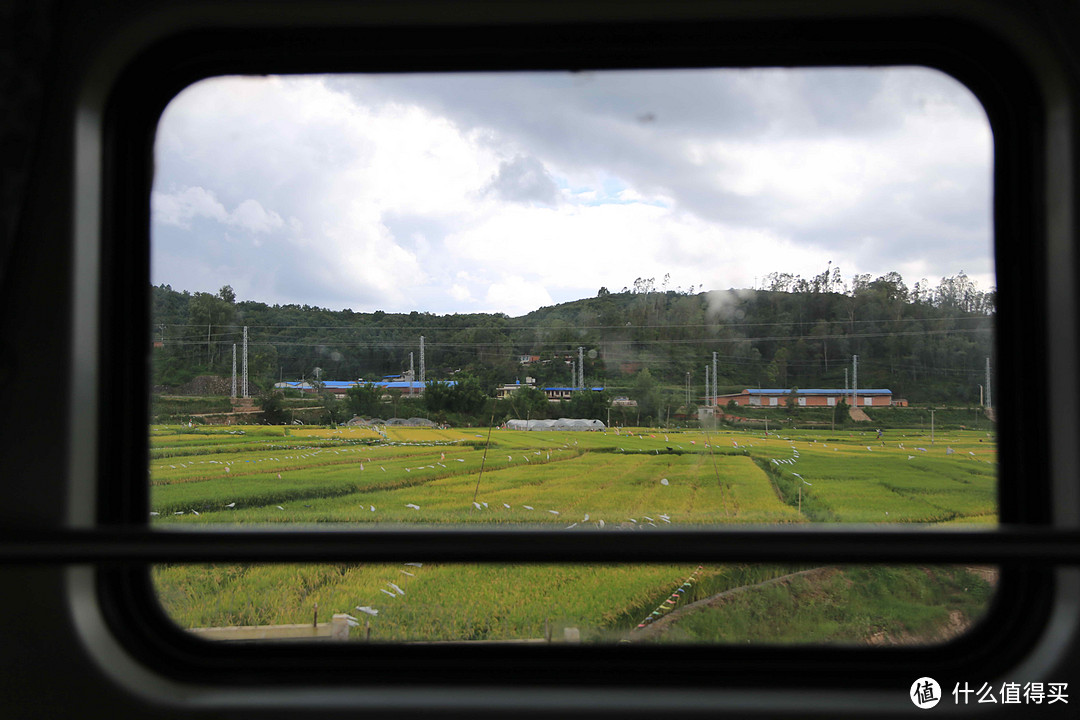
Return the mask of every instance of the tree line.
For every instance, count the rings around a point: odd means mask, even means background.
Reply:
[[[735,392],[746,387],[844,387],[846,369],[851,384],[852,355],[859,355],[859,387],[885,387],[912,402],[976,403],[993,347],[995,292],[980,290],[963,272],[933,285],[923,280],[909,288],[899,274],[857,275],[844,282],[835,268],[810,279],[774,272],[755,289],[700,292],[694,288],[669,290],[651,278],[638,278],[632,287],[613,292],[601,287],[596,296],[540,309],[519,317],[496,314],[369,313],[238,300],[228,285],[215,294],[179,292],[166,285],[152,287],[153,384],[164,391],[204,374],[229,375],[234,343],[240,359],[243,326],[249,329],[248,369],[251,382],[266,388],[278,379],[375,380],[420,368],[420,336],[424,337],[427,379],[466,379],[489,397],[499,385],[533,377],[537,386],[574,386],[579,356],[584,363],[585,386],[605,386],[608,395],[624,394],[644,401],[661,392],[694,404],[703,397],[706,371],[712,392]],[[716,356],[716,378],[712,376],[713,352]]]

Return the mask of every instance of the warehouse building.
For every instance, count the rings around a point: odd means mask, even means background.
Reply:
[[[893,399],[892,391],[888,389],[858,389],[857,394],[857,402],[853,391],[846,389],[795,389],[796,402],[799,407],[834,407],[842,397],[849,406],[868,407],[906,406],[908,401],[901,399]],[[783,407],[793,391],[789,389],[746,389],[739,393],[716,396],[716,405],[723,407],[733,401],[739,407]]]

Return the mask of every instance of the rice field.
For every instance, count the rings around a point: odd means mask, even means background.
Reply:
[[[735,523],[776,524],[826,522],[857,523],[990,524],[996,523],[996,445],[985,433],[958,431],[927,436],[892,429],[881,436],[866,431],[709,432],[636,429],[601,432],[531,432],[475,429],[246,427],[242,429],[154,426],[150,436],[150,521],[158,529],[219,525],[265,526],[274,524],[363,523],[534,525],[574,532],[587,528],[616,532],[661,532],[667,528]],[[409,564],[158,566],[153,575],[164,609],[182,627],[308,623],[317,602],[324,620],[339,612],[367,619],[373,641],[398,641],[534,639],[560,635],[562,627],[578,628],[584,641],[616,642],[677,606],[790,572],[791,568],[754,566],[638,565],[434,565],[417,558]],[[368,632],[362,625],[352,630],[355,638]]]

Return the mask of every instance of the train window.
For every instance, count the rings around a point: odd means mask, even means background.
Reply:
[[[1038,641],[1054,602],[1052,562],[1071,553],[1032,528],[1049,522],[1061,458],[1048,451],[1049,425],[1045,317],[1033,313],[1050,272],[1040,185],[1043,108],[1024,62],[975,25],[909,21],[512,24],[505,26],[335,28],[194,31],[152,43],[118,77],[101,111],[100,168],[80,155],[101,178],[100,237],[88,211],[86,233],[93,301],[75,308],[97,372],[72,446],[96,460],[92,498],[70,503],[73,525],[93,528],[88,549],[102,619],[122,650],[164,677],[208,685],[324,685],[346,674],[357,689],[411,682],[522,688],[554,685],[628,690],[653,668],[652,687],[759,688],[781,675],[788,688],[885,690],[903,676],[961,680],[965,670],[996,678]]]
[[[151,200],[152,378],[148,511],[154,528],[333,526],[511,527],[599,533],[659,533],[743,524],[997,527],[997,436],[993,402],[995,287],[991,209],[992,141],[987,116],[970,90],[938,70],[915,67],[238,77],[207,78],[181,92],[158,124]],[[658,637],[696,643],[938,643],[977,622],[991,605],[995,568],[678,565],[439,565],[417,562],[390,566],[161,566],[152,576],[166,614],[201,638],[284,638],[344,622],[339,637],[412,642],[522,641],[565,636],[603,644]]]

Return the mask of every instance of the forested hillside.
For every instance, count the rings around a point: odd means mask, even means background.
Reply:
[[[322,380],[373,380],[410,369],[410,351],[419,370],[420,336],[424,336],[427,380],[445,378],[462,371],[475,376],[490,393],[499,384],[531,376],[543,385],[573,385],[570,364],[584,347],[586,384],[630,388],[643,370],[667,386],[682,387],[688,382],[694,397],[704,394],[705,369],[716,351],[720,392],[752,387],[842,387],[854,353],[859,356],[859,387],[886,387],[913,402],[976,403],[992,348],[995,293],[981,291],[962,273],[931,287],[925,280],[909,288],[898,274],[856,276],[844,284],[836,271],[808,279],[782,274],[767,276],[762,289],[702,292],[658,289],[653,279],[642,279],[616,293],[601,287],[596,297],[544,308],[515,319],[502,314],[361,313],[296,305],[272,306],[253,301],[238,301],[228,285],[217,294],[178,292],[167,286],[153,287],[154,385],[178,385],[200,374],[230,374],[233,343],[241,347],[243,325],[249,332],[249,374],[256,384],[318,375]]]

